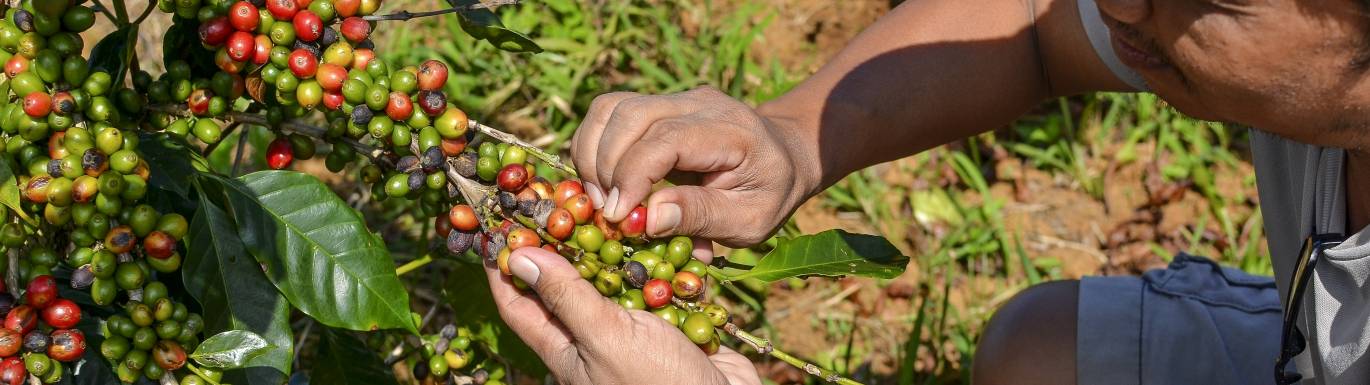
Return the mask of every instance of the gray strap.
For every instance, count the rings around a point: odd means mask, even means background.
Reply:
[[[1089,40],[1097,55],[1115,75],[1119,79],[1138,91],[1150,91],[1142,77],[1121,62],[1113,48],[1108,28],[1104,23],[1094,0],[1077,0],[1082,23]]]

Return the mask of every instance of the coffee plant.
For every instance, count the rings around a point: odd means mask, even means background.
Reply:
[[[592,205],[574,171],[555,155],[478,122],[447,100],[449,67],[440,61],[386,64],[370,37],[377,27],[414,18],[457,13],[463,30],[504,50],[535,53],[541,50],[532,39],[503,27],[490,8],[518,1],[452,0],[448,9],[380,14],[381,0],[159,0],[133,16],[121,0],[26,0],[0,2],[0,62],[4,62],[0,175],[0,247],[5,256],[0,293],[0,384],[44,383],[279,384],[285,383],[358,384],[397,383],[396,367],[427,383],[497,384],[514,368],[536,375],[540,364],[504,329],[493,310],[479,265],[486,260],[508,275],[507,259],[514,248],[541,247],[566,257],[597,290],[626,308],[654,312],[709,354],[726,342],[744,344],[833,382],[853,382],[783,352],[736,326],[723,306],[710,303],[708,291],[741,279],[773,280],[810,275],[898,276],[908,261],[883,239],[840,232],[778,239],[773,250],[752,267],[720,260],[712,267],[692,258],[690,238],[650,239],[644,236],[647,209],[639,206],[623,222],[609,223]],[[327,170],[355,179],[365,200],[388,201],[422,219],[433,241],[417,245],[420,258],[397,267],[384,240],[368,229],[361,213],[313,175],[289,170],[296,161],[322,156]],[[442,326],[413,311],[403,275],[435,260],[451,264],[443,285],[455,311]],[[259,155],[270,170],[237,176],[252,126],[266,129],[275,136]],[[137,37],[143,33],[160,35],[166,72],[155,75],[139,68]],[[238,140],[231,174],[213,171],[205,157],[236,132]],[[165,31],[140,31],[141,21],[156,11],[173,14],[174,25]],[[112,23],[114,31],[87,49],[81,35],[99,20]]]

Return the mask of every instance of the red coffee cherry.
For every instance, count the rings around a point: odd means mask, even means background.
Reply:
[[[75,362],[81,359],[86,349],[86,343],[83,333],[77,329],[64,329],[51,332],[51,342],[48,348],[47,355],[52,359],[63,362]]]
[[[199,37],[204,44],[213,47],[217,47],[225,43],[228,38],[235,30],[229,21],[227,17],[218,17],[202,23],[199,29]]]
[[[206,89],[197,89],[192,92],[187,101],[187,105],[191,113],[197,116],[203,116],[208,114],[209,107],[209,103],[213,95],[212,92]]]
[[[325,91],[340,91],[347,79],[348,73],[346,69],[338,65],[329,63],[325,63],[320,65],[316,73],[316,77],[319,84]]]
[[[36,118],[46,118],[51,111],[52,103],[51,97],[47,94],[43,92],[34,92],[25,96],[23,106],[24,112],[31,117]]]
[[[345,39],[353,43],[358,43],[367,40],[371,32],[371,24],[360,17],[348,17],[342,21],[341,28],[341,32]]]
[[[257,35],[254,40],[254,51],[252,59],[253,64],[264,65],[270,60],[270,52],[274,46],[274,42],[271,41],[269,35]]]
[[[26,382],[28,374],[25,365],[20,357],[14,356],[0,361],[0,385],[21,385]]]
[[[228,16],[231,25],[239,31],[252,32],[260,25],[260,15],[257,7],[247,1],[238,1],[229,8]]]
[[[551,198],[558,207],[564,207],[564,203],[572,197],[576,195],[585,193],[583,186],[579,180],[565,180],[558,183],[555,187]]]
[[[595,211],[593,215],[593,222],[596,228],[600,229],[604,236],[605,240],[621,240],[623,237],[622,233],[618,230],[618,226],[604,218],[602,211]]]
[[[23,341],[24,339],[22,335],[10,329],[0,329],[0,357],[6,357],[13,356],[19,352],[23,345]]]
[[[26,303],[31,306],[41,309],[50,305],[58,296],[56,285],[56,281],[49,275],[41,275],[36,277],[28,283],[26,292],[24,293]]]
[[[361,0],[334,0],[334,8],[337,15],[344,18],[353,16],[357,14],[361,4]]]
[[[576,224],[585,224],[591,219],[594,213],[593,203],[588,195],[583,194],[577,194],[565,200],[562,206],[572,214],[575,220]]]
[[[164,259],[169,258],[176,253],[176,240],[169,235],[161,231],[152,231],[145,236],[143,242],[144,249],[147,255],[159,259]]]
[[[247,61],[253,58],[257,48],[257,43],[256,39],[252,33],[241,31],[236,31],[228,38],[226,46],[227,53],[230,59],[234,61]]]
[[[526,228],[519,228],[511,231],[506,238],[507,242],[507,248],[514,250],[525,247],[537,247],[541,245],[541,241],[537,233],[533,230]]]
[[[358,48],[353,51],[353,62],[351,68],[367,68],[370,62],[375,59],[375,54],[373,50],[366,48]]]
[[[19,74],[24,72],[29,68],[30,60],[21,55],[13,55],[5,64],[5,74],[11,78],[12,78]]]
[[[566,240],[574,233],[575,223],[574,218],[570,212],[563,208],[557,208],[550,213],[547,222],[547,231],[549,235],[560,240]]]
[[[181,368],[185,364],[186,358],[186,354],[182,347],[175,342],[168,340],[164,340],[159,342],[154,346],[152,354],[153,362],[164,370],[173,371]]]
[[[279,136],[271,142],[268,148],[267,157],[267,163],[270,168],[277,170],[284,169],[290,166],[293,160],[293,153],[288,139],[284,136]]]
[[[396,91],[389,94],[389,99],[385,108],[387,116],[394,121],[403,121],[409,119],[413,114],[413,103],[407,94]]]
[[[44,309],[42,315],[43,321],[54,328],[61,329],[69,329],[75,327],[82,317],[81,311],[78,305],[71,301],[66,299],[57,299],[50,305]]]
[[[619,223],[619,229],[623,234],[624,237],[631,238],[641,237],[645,231],[647,216],[647,209],[643,206],[638,206],[632,210],[624,220]]]
[[[272,14],[275,19],[285,21],[292,20],[301,7],[296,0],[267,0],[266,4],[268,11]]]
[[[442,89],[447,81],[449,73],[448,67],[442,62],[435,60],[427,60],[420,66],[418,74],[418,85],[420,90],[437,91]]]
[[[452,207],[448,214],[449,221],[453,228],[458,230],[467,232],[474,231],[479,228],[479,221],[474,210],[470,205],[460,204]]]
[[[297,39],[307,42],[313,42],[319,39],[323,33],[323,23],[320,17],[312,12],[306,10],[298,12],[293,19],[293,24],[295,28]]]
[[[301,79],[306,79],[314,77],[317,71],[318,65],[318,60],[312,53],[305,49],[296,49],[290,55],[288,61],[289,68],[295,76]]]
[[[499,188],[504,191],[511,192],[519,192],[527,183],[530,176],[526,167],[522,164],[510,164],[502,168],[497,175],[497,183]]]
[[[15,307],[7,314],[4,324],[4,328],[21,335],[25,334],[35,329],[37,325],[38,317],[37,311],[31,306],[26,304]]]
[[[645,304],[650,308],[659,308],[668,305],[672,296],[672,288],[670,283],[661,279],[651,279],[642,287]]]
[[[345,101],[345,98],[341,91],[335,90],[325,90],[323,97],[322,104],[329,110],[335,111],[340,109]]]

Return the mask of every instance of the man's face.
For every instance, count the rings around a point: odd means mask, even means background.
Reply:
[[[1154,92],[1185,113],[1199,118],[1248,124],[1301,142],[1355,149],[1370,148],[1370,82],[1366,82],[1370,59],[1365,53],[1370,46],[1370,20],[1358,0],[1096,0],[1112,33],[1114,48],[1122,61],[1140,73]]]

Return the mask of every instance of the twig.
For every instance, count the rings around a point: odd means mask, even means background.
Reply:
[[[540,148],[519,139],[513,135],[482,124],[474,120],[470,120],[469,127],[483,134],[514,146],[520,147],[533,156],[541,160],[548,165],[561,171],[574,178],[578,178],[578,174],[576,170],[562,162],[560,156],[547,153]]]
[[[148,0],[148,5],[139,17],[132,24],[141,24],[152,12],[156,8],[157,0]]]
[[[115,23],[121,27],[128,25],[128,21],[129,21],[125,3],[124,0],[113,0],[115,14],[118,16],[118,21],[119,22]]]
[[[100,0],[93,0],[96,9],[102,13],[113,23],[118,24],[118,19],[112,12],[111,14],[110,8],[102,4]]]
[[[399,276],[406,274],[421,267],[425,266],[433,261],[432,255],[426,255],[421,258],[409,262],[401,266],[396,269],[396,275]]]
[[[239,134],[237,146],[235,150],[235,157],[233,163],[231,176],[236,177],[239,175],[241,164],[248,139],[250,130],[245,130]]]
[[[292,360],[298,365],[300,362],[299,357],[302,351],[302,349],[315,323],[312,318],[304,317],[310,319],[305,325],[295,346],[293,356],[296,358]]]
[[[488,9],[504,5],[515,5],[520,3],[520,0],[494,0],[492,1],[462,6],[455,6],[442,10],[418,12],[400,11],[392,14],[363,16],[363,19],[369,21],[402,21],[417,18],[435,16],[460,12],[467,12],[482,9]]]
[[[317,138],[325,138],[326,128],[314,126],[292,120],[283,122],[275,127]],[[221,118],[230,121],[269,127],[273,126],[266,117],[260,114],[233,111],[225,113]],[[342,142],[352,147],[359,153],[371,159],[374,163],[383,158],[384,150],[365,144],[350,138],[339,138]],[[184,116],[190,116],[189,112],[184,105],[158,105],[148,106],[148,110]]]
[[[737,326],[731,323],[726,323],[720,329],[731,336],[753,347],[759,353],[771,356],[787,363],[827,382],[845,385],[863,385],[858,382],[841,376],[837,373],[801,359],[779,350],[775,349],[769,340],[752,335],[742,330]]]

